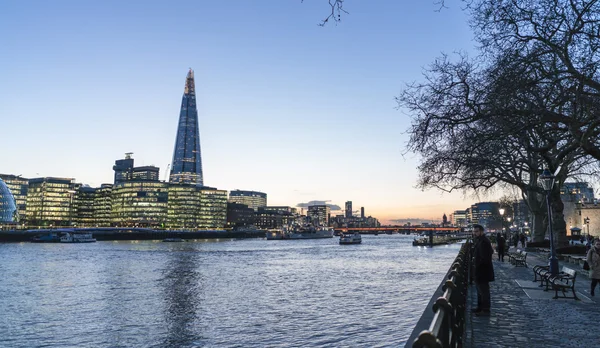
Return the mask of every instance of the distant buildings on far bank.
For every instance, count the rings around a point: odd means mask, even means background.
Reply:
[[[495,231],[508,228],[512,231],[522,231],[527,232],[531,226],[531,215],[525,202],[521,200],[513,203],[504,214],[500,214],[500,206],[498,202],[482,202],[476,203],[464,210],[456,210],[451,215],[450,221],[453,226],[462,227],[477,223],[483,225],[487,231]],[[589,233],[596,235],[600,233],[600,207],[592,189],[587,182],[566,182],[561,189],[561,198],[564,205],[563,213],[567,227],[567,235],[571,235],[572,228],[574,234],[585,234]]]

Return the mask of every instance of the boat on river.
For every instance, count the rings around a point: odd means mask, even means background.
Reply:
[[[352,234],[343,234],[340,238],[339,243],[340,245],[355,244],[361,244],[362,240],[360,233],[356,232]]]
[[[65,232],[60,238],[60,243],[87,243],[96,242],[96,238],[93,238],[92,233],[87,232],[69,231],[70,232]]]
[[[289,229],[282,229],[268,230],[266,234],[266,240],[271,240],[314,239],[333,238],[334,232],[333,228],[327,227],[316,227],[312,225],[296,225]]]
[[[166,238],[161,241],[165,242],[185,242],[185,240],[181,238]]]

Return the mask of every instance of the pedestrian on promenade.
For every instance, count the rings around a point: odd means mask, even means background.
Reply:
[[[506,240],[502,234],[498,233],[497,238],[497,244],[498,260],[502,262],[504,262],[504,258],[506,246]]]
[[[489,282],[494,281],[495,277],[492,263],[493,249],[490,240],[485,236],[483,226],[476,224],[473,225],[474,245],[474,256],[475,274],[474,279],[476,284],[478,301],[477,306],[473,311],[477,316],[489,316],[490,314],[491,300]]]
[[[600,239],[596,239],[594,243],[594,247],[593,247],[588,251],[586,260],[589,265],[591,270],[590,274],[591,282],[591,293],[590,291],[591,297],[595,295],[594,293],[596,285],[600,282]]]

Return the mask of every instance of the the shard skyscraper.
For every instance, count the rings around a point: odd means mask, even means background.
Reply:
[[[182,101],[176,140],[169,180],[170,183],[195,184],[198,186],[203,186],[203,179],[198,118],[196,103],[194,73],[191,68],[187,75]]]

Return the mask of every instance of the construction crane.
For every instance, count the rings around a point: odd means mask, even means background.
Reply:
[[[165,176],[164,180],[166,183],[169,173],[170,163],[169,163],[166,168],[165,172]]]

